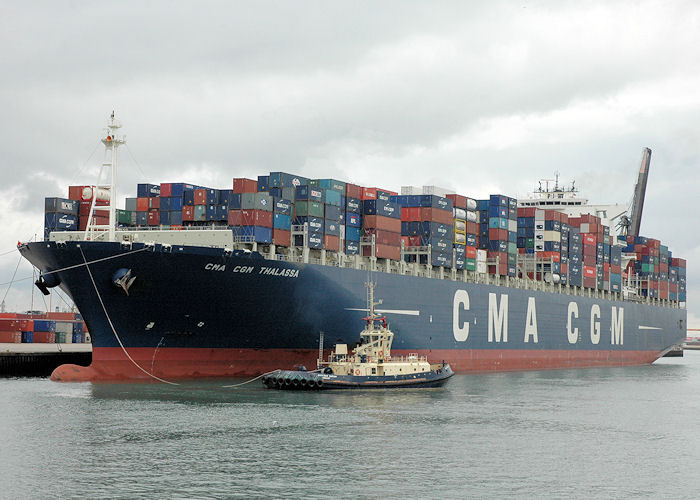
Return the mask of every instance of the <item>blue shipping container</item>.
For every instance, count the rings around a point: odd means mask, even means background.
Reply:
[[[160,185],[150,184],[137,184],[137,197],[155,197],[160,196]]]
[[[273,228],[278,229],[287,230],[291,230],[291,219],[289,215],[280,213],[273,213]]]
[[[59,213],[71,215],[79,215],[79,202],[74,200],[52,197],[50,198],[45,198],[45,213]]]
[[[42,320],[35,319],[33,322],[35,332],[55,332],[56,324],[55,320]]]
[[[360,241],[361,233],[361,228],[357,227],[346,226],[345,231],[345,237],[346,241],[351,241],[358,242]]]
[[[47,213],[45,216],[45,229],[53,230],[70,231],[78,230],[78,217],[74,215],[70,215],[61,213]]]

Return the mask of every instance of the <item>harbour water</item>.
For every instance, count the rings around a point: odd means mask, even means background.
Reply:
[[[186,382],[176,386],[161,384],[62,384],[43,379],[0,379],[0,498],[228,498],[232,497],[315,498],[697,498],[700,487],[700,425],[700,352],[686,352],[685,358],[665,358],[652,366],[454,376],[443,389],[415,390],[301,393],[265,390],[258,381],[237,388],[225,387],[241,380]]]

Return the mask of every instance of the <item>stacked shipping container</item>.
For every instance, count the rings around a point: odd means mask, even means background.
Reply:
[[[170,229],[201,225],[229,226],[239,240],[286,247],[303,245],[300,235],[292,242],[291,225],[307,224],[309,248],[344,252],[349,255],[372,255],[370,242],[374,237],[376,257],[395,260],[401,259],[401,248],[430,247],[430,262],[426,261],[425,252],[405,254],[406,261],[450,268],[473,270],[512,277],[518,276],[517,254],[534,255],[539,263],[532,277],[541,280],[547,272],[559,276],[562,283],[620,292],[623,277],[622,252],[635,252],[637,260],[632,272],[644,278],[644,293],[652,297],[686,300],[685,261],[674,259],[668,249],[656,240],[643,238],[612,244],[609,230],[593,215],[570,218],[556,210],[541,210],[531,207],[517,209],[517,200],[503,195],[491,195],[488,200],[478,201],[431,186],[420,188],[402,187],[402,195],[375,187],[363,187],[334,179],[310,179],[283,172],[272,172],[257,179],[234,178],[232,189],[221,190],[185,183],[137,184],[137,198],[127,198],[125,210],[117,210],[117,223],[122,226]],[[105,205],[105,193],[91,186],[70,186],[68,199],[46,198],[45,232],[85,229],[93,196],[98,207]],[[98,210],[92,215],[95,222],[106,225],[106,212]],[[487,270],[484,263],[488,257],[490,265]]]

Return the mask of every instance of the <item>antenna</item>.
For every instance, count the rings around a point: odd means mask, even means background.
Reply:
[[[109,241],[114,241],[115,237],[117,194],[116,190],[117,174],[117,148],[126,143],[126,136],[117,136],[117,131],[122,125],[115,117],[114,109],[110,116],[110,120],[105,130],[105,135],[101,142],[105,145],[105,153],[96,184],[90,187],[91,191],[91,204],[85,234],[85,239],[95,239],[99,233],[107,233]],[[108,212],[109,224],[93,223],[93,215],[97,212]],[[97,206],[98,199],[107,202],[107,205]],[[108,179],[107,168],[111,175],[110,184],[106,183]]]

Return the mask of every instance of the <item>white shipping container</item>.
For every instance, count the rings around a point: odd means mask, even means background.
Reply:
[[[535,220],[538,221],[544,221],[545,219],[545,214],[544,210],[535,210]]]
[[[455,219],[467,220],[466,219],[466,212],[464,209],[460,208],[453,208],[453,215]]]
[[[72,336],[73,328],[73,322],[56,321],[55,330],[58,333],[62,333],[71,334]]]
[[[476,263],[476,272],[481,274],[485,274],[487,273],[487,269],[486,262],[478,261]]]
[[[466,208],[470,211],[476,211],[478,206],[476,200],[469,198],[467,198]]]
[[[466,214],[466,220],[469,222],[478,222],[478,214],[477,212],[467,211]]]
[[[517,220],[508,220],[508,231],[511,232],[517,232]]]
[[[477,263],[481,262],[485,263],[487,258],[487,251],[482,249],[477,249],[477,258],[476,256]]]
[[[453,190],[440,187],[436,186],[423,186],[423,194],[430,195],[436,195],[444,197],[448,194],[452,194],[454,192]]]
[[[400,190],[401,195],[418,195],[423,194],[422,192],[422,188],[413,186],[402,186]]]
[[[561,233],[557,231],[544,231],[544,241],[559,242],[561,241]]]

